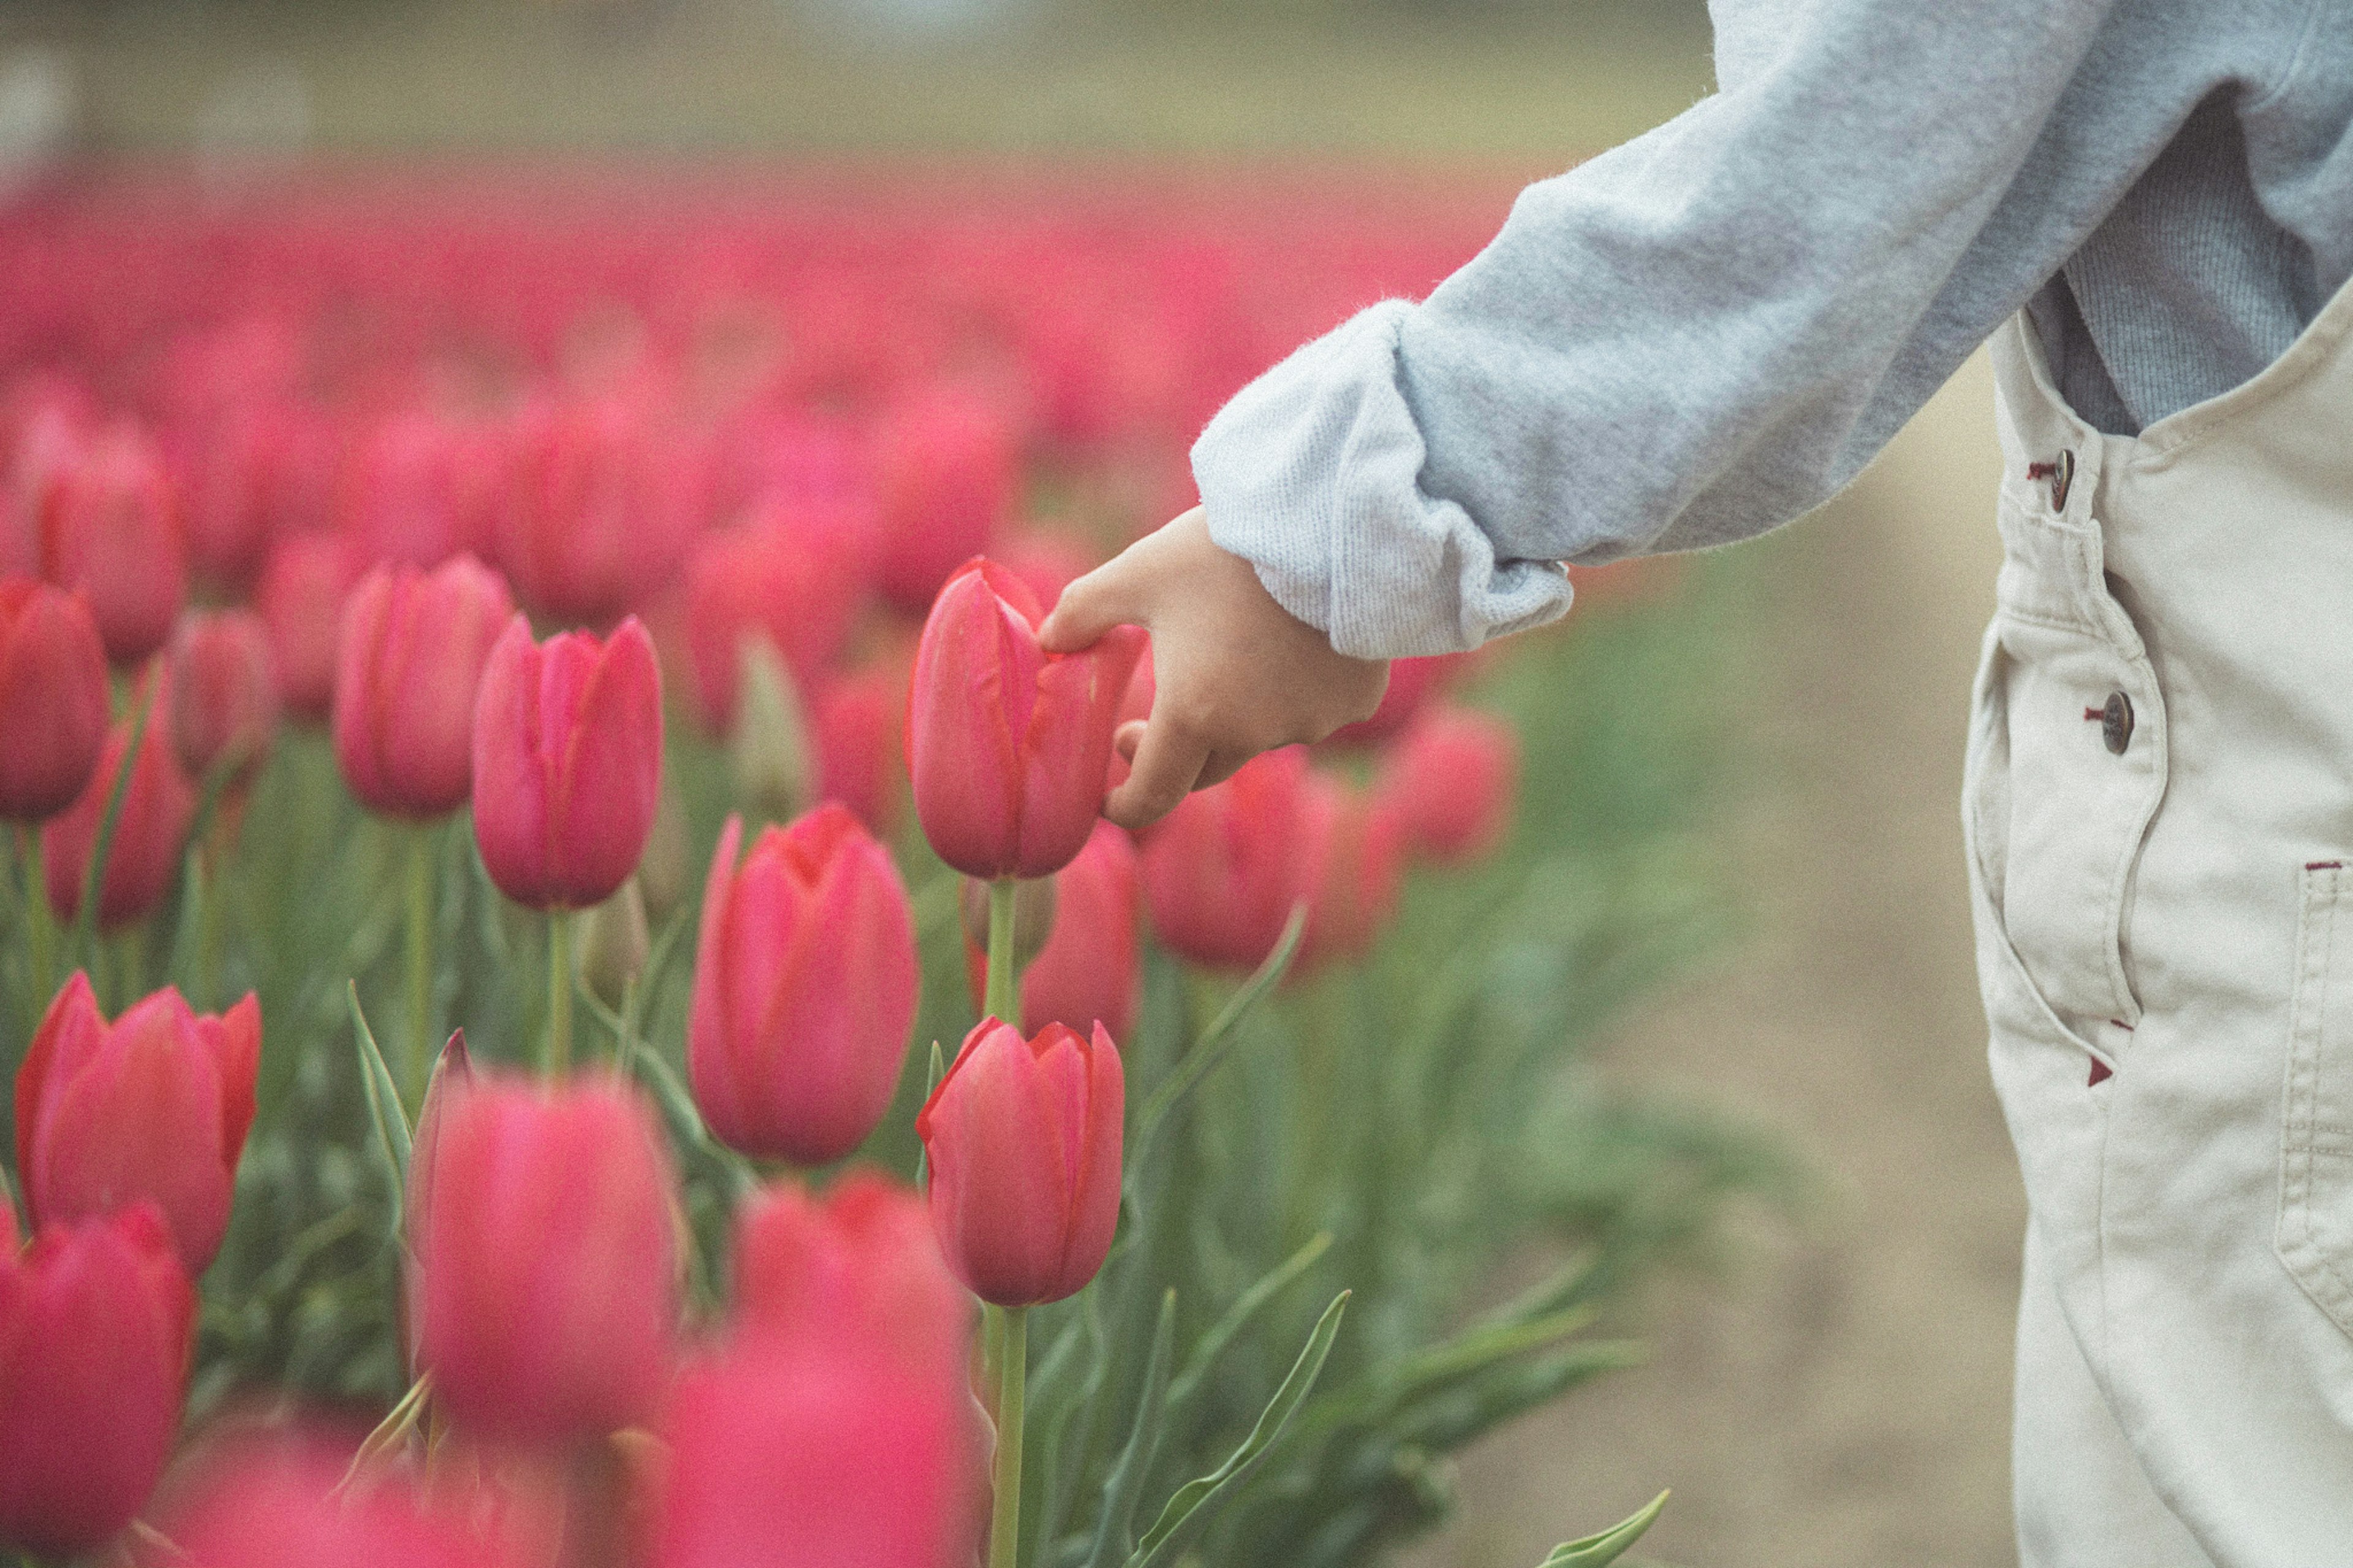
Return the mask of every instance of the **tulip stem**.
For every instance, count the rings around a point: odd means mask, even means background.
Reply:
[[[549,1077],[560,1077],[569,1070],[572,1053],[572,985],[570,943],[570,911],[559,908],[549,910],[549,1024],[545,1068]]]
[[[432,896],[436,834],[430,826],[419,825],[409,837],[406,872],[406,949],[408,1017],[407,1087],[416,1104],[421,1105],[431,1066]]]
[[[988,1568],[1015,1568],[1018,1555],[1026,1380],[1027,1308],[1016,1306],[1000,1310],[1003,1325],[1002,1361],[996,1415],[997,1432],[993,1480],[994,1497]]]
[[[1003,877],[989,882],[988,948],[985,1003],[986,1013],[1019,1030],[1022,1026],[1018,981],[1015,963],[1018,879]]]
[[[55,925],[47,901],[41,837],[38,828],[18,827],[17,833],[25,875],[25,905],[33,985],[33,1005],[37,1019],[55,992]]]

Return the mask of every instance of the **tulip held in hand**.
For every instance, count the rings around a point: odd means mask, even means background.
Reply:
[[[1140,627],[1116,626],[1082,652],[1061,656],[1042,651],[1036,632],[1043,616],[1025,583],[993,563],[976,558],[954,574],[934,603],[916,654],[906,742],[916,805],[926,837],[946,864],[970,876],[988,879],[1049,876],[1077,858],[1100,815],[1117,711],[1146,638]]]
[[[143,1507],[164,1468],[177,1429],[194,1327],[195,1299],[160,1215],[151,1203],[76,1223],[46,1222],[20,1257],[5,1196],[0,1196],[0,1545],[61,1558],[98,1550],[121,1531]]]
[[[586,632],[563,633],[537,645],[527,620],[517,614],[493,647],[483,672],[473,724],[473,802],[477,843],[491,879],[514,901],[545,910],[586,908],[609,898],[636,868],[649,837],[658,803],[662,763],[662,719],[659,672],[650,638],[633,616],[604,641]]]
[[[192,1278],[201,1274],[217,1251],[228,1223],[237,1168],[254,1112],[261,1031],[259,1003],[251,994],[220,1016],[197,1016],[174,988],[155,992],[108,1024],[84,975],[77,972],[56,997],[33,1037],[18,1075],[16,1092],[16,1158],[29,1213],[37,1225],[101,1214],[146,1199],[157,1205]]]
[[[900,1075],[917,998],[918,968],[908,896],[886,849],[840,805],[827,804],[783,828],[764,829],[740,869],[734,863],[742,837],[741,818],[730,818],[714,856],[706,889],[689,1028],[688,1067],[695,1097],[713,1133],[744,1152],[814,1166],[840,1158],[857,1147],[883,1117]]]
[[[951,1268],[984,1302],[1016,1308],[1059,1300],[1082,1289],[1103,1265],[1116,1230],[1120,1204],[1124,1082],[1117,1048],[1099,1024],[1088,1037],[1055,1023],[1026,1041],[1018,1030],[991,1017],[976,1027],[916,1120],[930,1168],[929,1205],[935,1232]]]

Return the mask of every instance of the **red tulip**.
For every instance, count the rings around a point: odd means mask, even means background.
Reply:
[[[200,1275],[216,1253],[229,1221],[236,1171],[254,1112],[261,1031],[259,1004],[251,994],[220,1016],[196,1015],[174,987],[152,994],[108,1025],[85,976],[77,972],[53,1001],[30,1043],[16,1085],[16,1155],[28,1210],[37,1224],[76,1219],[144,1200],[154,1202],[168,1223],[190,1277]]]
[[[1146,637],[1139,627],[1117,626],[1082,654],[1044,653],[1035,633],[1043,615],[1024,584],[991,562],[976,559],[958,571],[941,592],[924,627],[915,660],[906,741],[918,815],[932,846],[950,867],[982,879],[1044,877],[1068,864],[1083,847],[1100,814],[1117,711]]]
[[[549,1445],[596,1438],[652,1417],[670,1374],[678,1321],[681,1255],[670,1161],[641,1097],[618,1080],[578,1079],[556,1088],[480,1072],[443,1082],[433,1141],[411,1159],[410,1295],[419,1361],[452,1418],[485,1438]]]
[[[1402,731],[1429,703],[1461,675],[1475,654],[1459,653],[1392,660],[1388,683],[1374,713],[1327,736],[1327,743],[1341,745],[1367,745],[1385,741]]]
[[[1221,784],[1192,793],[1145,837],[1142,857],[1143,883],[1152,925],[1164,944],[1187,960],[1214,967],[1253,968],[1273,952],[1293,906],[1305,893],[1301,858],[1307,818],[1308,765],[1299,748],[1287,748],[1255,758]]]
[[[1442,706],[1427,711],[1400,739],[1384,763],[1379,788],[1383,799],[1398,818],[1410,851],[1440,863],[1453,864],[1480,858],[1493,849],[1512,824],[1518,760],[1517,732],[1502,719],[1479,710]]]
[[[1102,1266],[1115,1233],[1120,1205],[1124,1089],[1119,1052],[1100,1024],[1089,1037],[1055,1023],[1026,1041],[1017,1029],[991,1018],[978,1024],[916,1120],[930,1165],[929,1206],[935,1234],[951,1268],[980,1299],[1002,1306],[1025,1306],[1060,1300],[1082,1289]]]
[[[370,1472],[362,1485],[343,1485],[353,1458],[349,1446],[306,1435],[289,1437],[246,1436],[204,1456],[174,1478],[159,1510],[155,1551],[132,1559],[142,1568],[516,1568],[554,1560],[541,1521],[517,1517],[512,1510],[486,1517],[462,1491],[427,1494],[404,1475]]]
[[[602,625],[647,602],[670,581],[702,521],[702,465],[681,431],[669,427],[636,400],[612,398],[533,406],[516,425],[509,495],[492,517],[493,548],[522,602],[545,615],[568,622]]]
[[[971,1298],[949,1270],[933,1234],[923,1195],[870,1169],[848,1173],[820,1197],[790,1182],[770,1185],[736,1211],[734,1263],[735,1327],[739,1334],[817,1344],[867,1341],[913,1368],[954,1376],[970,1349]]]
[[[255,591],[254,606],[265,624],[280,700],[287,712],[301,720],[324,720],[332,709],[337,668],[337,642],[343,606],[361,572],[359,555],[343,535],[315,531],[286,535],[272,547]],[[493,624],[503,625],[503,612]]]
[[[647,1560],[653,1568],[960,1568],[976,1561],[979,1467],[971,1400],[955,1377],[867,1351],[854,1339],[812,1343],[742,1342],[684,1373],[656,1433],[667,1455],[666,1475],[650,1509]]]
[[[381,814],[420,819],[442,816],[467,803],[471,790],[476,698],[493,644],[515,613],[502,579],[470,556],[459,556],[427,573],[411,566],[375,568],[353,590],[342,607],[332,725],[337,759],[346,783],[364,805]]]
[[[1300,884],[1308,899],[1309,911],[1294,973],[1326,961],[1360,957],[1370,949],[1394,911],[1400,868],[1400,836],[1396,817],[1364,794],[1331,775],[1310,771],[1306,780],[1304,824],[1299,848]]]
[[[879,588],[894,604],[910,613],[923,611],[964,561],[988,552],[1017,490],[1014,443],[1009,425],[997,407],[968,392],[931,387],[886,411],[876,430],[875,458],[882,508],[882,534],[877,574]]]
[[[227,593],[241,594],[262,568],[275,537],[283,531],[323,522],[332,457],[322,417],[298,405],[272,403],[239,405],[195,427],[183,447],[185,540],[191,569],[200,579]]]
[[[165,1464],[177,1427],[195,1312],[195,1298],[156,1209],[143,1203],[76,1224],[45,1223],[21,1257],[13,1243],[0,1248],[0,1544],[60,1559],[95,1551],[121,1531],[144,1506]]]
[[[164,646],[185,595],[185,564],[180,520],[164,466],[151,446],[134,432],[117,429],[88,444],[53,477],[40,517],[42,575],[60,586],[87,590],[108,655],[118,665],[136,664]]]
[[[649,838],[659,795],[663,736],[659,673],[650,638],[633,616],[603,642],[586,632],[565,633],[536,645],[526,619],[517,614],[492,649],[480,682],[473,733],[473,798],[476,837],[485,867],[507,897],[533,908],[586,908],[609,898],[637,866]]]
[[[886,1111],[900,1075],[916,1003],[919,973],[908,896],[887,850],[839,805],[826,805],[784,827],[763,830],[740,870],[741,818],[730,818],[714,856],[706,888],[689,1027],[688,1065],[695,1098],[713,1132],[731,1146],[756,1155],[816,1166],[843,1157],[865,1139]]]
[[[724,735],[733,730],[737,702],[742,640],[749,636],[766,636],[805,689],[823,675],[839,653],[862,605],[856,564],[845,546],[833,550],[822,534],[810,538],[770,523],[706,534],[697,542],[685,567],[685,590],[691,689],[699,717],[710,732]]]
[[[1053,1021],[1084,1032],[1099,1022],[1116,1038],[1132,1031],[1140,1004],[1139,920],[1141,902],[1139,862],[1132,838],[1118,826],[1103,820],[1078,858],[1055,876],[1055,917],[1045,945],[1021,973],[1021,1002],[1024,1025],[1035,1027]],[[966,941],[967,966],[976,1005],[981,1003],[986,981],[986,953]]]
[[[66,808],[85,790],[97,766],[107,732],[109,702],[105,652],[86,597],[24,577],[0,577],[0,734],[8,738],[0,747],[0,818],[22,822],[40,821]]]
[[[184,773],[167,739],[169,693],[156,693],[135,756],[99,889],[97,925],[106,931],[144,917],[161,902],[170,887],[197,806],[194,786]],[[71,921],[79,911],[86,869],[102,826],[103,816],[130,748],[132,722],[126,719],[110,731],[90,783],[70,807],[49,819],[41,831],[48,900],[59,919]]]
[[[172,645],[166,689],[170,697],[169,732],[180,763],[194,778],[202,779],[218,763],[241,775],[248,773],[265,753],[277,728],[278,701],[265,625],[252,611],[203,611],[184,619]]]
[[[819,798],[841,803],[873,832],[887,835],[895,825],[902,810],[906,678],[902,670],[877,666],[825,682],[814,694],[812,720],[818,752]]]
[[[488,550],[487,521],[505,480],[505,445],[501,432],[490,426],[462,427],[432,412],[411,411],[396,414],[375,425],[353,447],[339,482],[336,514],[339,528],[368,561],[428,569],[456,556]]]

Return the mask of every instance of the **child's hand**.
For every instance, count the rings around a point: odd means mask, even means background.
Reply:
[[[1266,591],[1250,563],[1215,545],[1198,506],[1133,545],[1112,561],[1070,584],[1039,630],[1045,648],[1061,653],[1083,648],[1116,624],[1141,625],[1152,635],[1155,695],[1149,719],[1124,724],[1115,741],[1134,772],[1108,798],[1105,814],[1123,826],[1139,828],[1167,814],[1193,789],[1219,782],[1261,751],[1316,740],[1374,711],[1387,686],[1388,664],[1337,655],[1322,633],[1289,614]]]

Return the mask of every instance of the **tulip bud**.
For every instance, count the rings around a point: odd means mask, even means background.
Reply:
[[[144,917],[161,903],[170,887],[195,812],[195,794],[163,733],[168,723],[168,696],[153,701],[135,755],[99,889],[97,925],[108,931]],[[86,870],[102,826],[104,815],[130,747],[132,721],[126,720],[111,730],[90,783],[70,807],[49,819],[41,831],[48,901],[59,920],[72,921],[79,909]]]
[[[185,566],[180,521],[162,461],[149,444],[134,432],[118,429],[88,444],[55,475],[40,518],[42,574],[58,586],[86,590],[109,656],[118,665],[136,664],[160,649],[169,637],[185,595]]]
[[[1379,788],[1383,800],[1398,819],[1410,851],[1442,865],[1479,859],[1495,847],[1512,823],[1518,762],[1518,735],[1507,722],[1491,714],[1466,709],[1440,707],[1427,711],[1401,738],[1384,763]]]
[[[900,816],[904,776],[903,745],[906,680],[904,673],[879,666],[829,680],[815,692],[813,724],[818,758],[819,799],[836,801],[851,810],[871,831],[887,836]]]
[[[649,953],[650,942],[648,920],[637,875],[624,881],[618,892],[586,914],[578,953],[580,980],[592,994],[617,1011],[623,1005],[629,986],[644,971]]]
[[[283,709],[297,719],[315,721],[326,719],[332,704],[337,662],[337,638],[343,605],[360,573],[359,555],[343,536],[326,531],[289,534],[271,549],[256,588],[254,606],[267,626],[271,663]]]
[[[652,1417],[670,1377],[679,1311],[680,1248],[671,1165],[641,1097],[619,1080],[578,1079],[556,1088],[481,1072],[442,1082],[431,1146],[411,1156],[410,1291],[420,1363],[452,1418],[483,1438],[550,1446],[596,1438]]]
[[[0,819],[36,823],[64,809],[84,792],[97,767],[107,732],[109,700],[104,650],[86,597],[23,577],[0,577],[0,734],[8,738],[0,748]]]
[[[505,479],[506,449],[502,433],[495,428],[459,426],[438,413],[413,410],[395,413],[375,424],[352,447],[337,485],[335,525],[367,561],[429,569],[459,555],[487,551],[486,523]]]
[[[177,1429],[195,1314],[195,1298],[154,1205],[138,1203],[73,1224],[46,1222],[21,1257],[12,1245],[0,1251],[0,1546],[62,1559],[99,1550],[124,1529],[144,1506],[164,1466]]]
[[[907,744],[918,815],[934,849],[954,868],[984,879],[1045,877],[1076,858],[1100,816],[1116,713],[1145,637],[1139,627],[1116,626],[1082,654],[1049,655],[1037,642],[1041,614],[1025,584],[992,563],[977,559],[958,571],[941,592],[923,632],[915,658]]]
[[[270,666],[267,632],[259,617],[249,611],[200,612],[183,620],[169,654],[170,736],[182,765],[193,778],[202,780],[217,765],[237,778],[248,777],[273,739],[278,718],[278,697]]]
[[[16,1081],[16,1155],[29,1213],[37,1226],[103,1213],[141,1198],[154,1201],[167,1223],[191,1278],[200,1275],[217,1251],[227,1226],[237,1168],[254,1111],[261,1031],[259,1004],[250,994],[221,1016],[196,1015],[174,987],[153,994],[108,1024],[84,975],[77,972],[52,1003],[31,1040]]]
[[[890,602],[911,613],[923,611],[962,563],[989,551],[1017,489],[1014,434],[1000,410],[981,398],[956,389],[934,387],[905,399],[884,413],[875,433],[875,460],[881,503],[881,546],[877,565],[878,586]]]
[[[1395,909],[1402,838],[1394,815],[1335,777],[1310,772],[1305,797],[1306,813],[1299,856],[1300,883],[1308,900],[1309,911],[1294,973],[1302,973],[1328,960],[1359,958],[1368,952]]]
[[[714,1135],[743,1152],[813,1166],[842,1157],[861,1143],[887,1110],[902,1066],[917,998],[918,969],[908,897],[888,853],[841,806],[827,805],[783,828],[764,829],[739,869],[740,819],[731,817],[713,858],[705,893],[688,1034],[688,1073],[698,1103]]]
[[[811,683],[832,665],[847,641],[864,599],[854,541],[839,532],[772,521],[705,534],[696,542],[684,570],[689,685],[697,717],[711,733],[726,736],[734,730],[743,690],[742,647],[748,642],[767,644],[804,684]]]
[[[1013,961],[1017,970],[1027,970],[1038,957],[1057,927],[1058,910],[1057,891],[1063,874],[1018,882],[1015,901]],[[986,960],[989,941],[991,884],[966,878],[960,888],[959,912],[966,943]]]
[[[1139,934],[1141,895],[1137,854],[1126,831],[1107,821],[1100,822],[1082,854],[1053,879],[1057,906],[1050,936],[1022,971],[1020,992],[1024,1026],[1041,1027],[1051,1021],[1085,1032],[1099,1021],[1116,1039],[1133,1030],[1140,1005],[1141,981]],[[970,882],[965,903],[968,970],[976,1006],[982,1005],[986,975],[986,917],[976,938],[971,920]]]
[[[669,1460],[649,1511],[648,1563],[654,1568],[958,1568],[976,1562],[980,1468],[971,1400],[953,1376],[913,1368],[860,1346],[855,1337],[810,1343],[741,1342],[683,1373],[656,1433]]]
[[[1060,1024],[1050,1024],[1032,1039],[996,1019],[985,1019],[973,1032],[916,1120],[930,1170],[928,1202],[935,1235],[953,1271],[982,1300],[1001,1306],[1027,1306],[1060,1300],[1083,1289],[1105,1259],[1116,1229],[1120,1205],[1124,1089],[1119,1052],[1100,1024],[1086,1037]]]
[[[969,1349],[973,1300],[947,1267],[933,1234],[923,1195],[871,1169],[851,1170],[819,1197],[796,1183],[773,1184],[738,1209],[735,1221],[734,1326],[740,1335],[818,1344],[868,1339],[911,1367],[955,1374]]]
[[[559,634],[543,646],[533,641],[529,622],[517,614],[493,648],[481,678],[473,733],[473,805],[477,844],[491,878],[511,900],[538,909],[583,909],[609,898],[636,868],[650,833],[659,795],[663,731],[659,674],[650,638],[632,616],[605,642],[585,632]]]
[[[786,821],[806,808],[813,790],[807,721],[791,673],[765,635],[752,634],[740,646],[742,709],[728,752],[736,803],[757,817]]]
[[[491,515],[493,548],[522,601],[542,614],[569,623],[606,624],[649,600],[672,576],[702,521],[702,467],[681,431],[651,428],[659,416],[636,401],[608,398],[533,406],[515,424],[507,502]]]
[[[1219,785],[1193,793],[1146,837],[1142,854],[1142,880],[1153,927],[1165,945],[1191,962],[1215,967],[1250,969],[1265,961],[1280,940],[1293,907],[1306,893],[1301,858],[1306,826],[1307,762],[1296,747],[1261,754]]]
[[[503,580],[470,556],[458,556],[430,571],[379,566],[360,582],[343,603],[339,633],[332,727],[338,764],[353,795],[373,812],[413,819],[440,816],[467,803],[471,788],[476,696],[493,644],[514,614]]]

